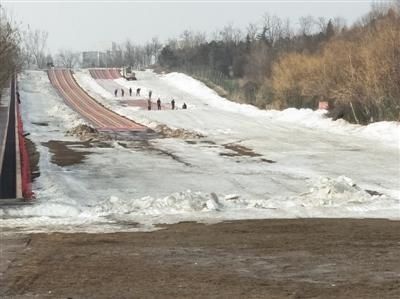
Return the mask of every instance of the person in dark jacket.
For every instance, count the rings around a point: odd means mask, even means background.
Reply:
[[[140,90],[142,89],[138,88],[136,90],[136,96],[140,96]]]
[[[148,110],[151,110],[151,104],[152,106],[151,102],[151,101],[152,100],[148,99]]]
[[[118,89],[115,89],[114,94],[116,98],[118,91]]]
[[[124,90],[125,89],[121,88],[121,94],[123,98],[124,96]]]
[[[132,96],[132,88],[129,88],[129,95]]]
[[[159,97],[157,100],[157,106],[158,110],[161,110],[161,101]]]
[[[185,102],[182,106],[182,109],[187,109],[187,106]]]
[[[174,110],[175,108],[175,101],[176,100],[172,99],[171,104],[171,109]]]
[[[148,94],[149,94],[149,99],[151,99],[152,95],[152,90],[150,90]]]

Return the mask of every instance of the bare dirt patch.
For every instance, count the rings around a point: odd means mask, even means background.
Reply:
[[[237,144],[233,143],[228,143],[230,144],[223,144],[223,146],[226,150],[227,149],[231,151],[229,152],[220,153],[221,156],[226,156],[235,157],[240,156],[257,157],[261,156],[260,154],[256,153],[251,149],[242,145]]]
[[[82,163],[86,157],[88,155],[92,152],[88,151],[84,151],[76,150],[76,148],[87,148],[91,147],[90,143],[89,141],[83,142],[59,141],[57,140],[50,140],[41,144],[48,147],[51,153],[52,153],[51,162],[57,165],[62,167]]]
[[[75,127],[67,131],[66,135],[75,136],[79,138],[81,140],[98,140],[105,141],[110,140],[113,138],[112,137],[108,135],[98,131],[98,130],[90,126],[83,124]]]
[[[13,261],[3,275],[0,293],[5,298],[20,296],[24,298],[325,298],[400,298],[400,222],[375,219],[354,220],[350,219],[296,219],[292,220],[269,220],[235,221],[211,225],[203,225],[190,222],[166,226],[166,229],[150,233],[78,234],[32,234],[26,248]]]
[[[276,161],[264,158],[259,159],[263,162],[270,163],[276,163]]]
[[[154,130],[165,137],[175,138],[188,139],[202,138],[205,136],[199,133],[183,129],[174,129],[169,127],[165,125],[157,125],[155,129]]]
[[[50,124],[47,122],[32,122],[32,124],[39,126],[47,126]]]

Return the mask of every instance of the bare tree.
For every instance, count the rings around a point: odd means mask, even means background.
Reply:
[[[22,63],[21,58],[19,44],[20,46],[20,36],[18,31],[14,23],[8,15],[6,11],[0,6],[0,92],[3,85],[9,78],[13,72],[18,71],[18,69],[22,67]]]
[[[171,39],[168,39],[166,44],[168,45],[170,49],[175,50],[177,50],[179,47],[179,43],[177,39],[175,38]]]
[[[157,62],[158,57],[159,53],[160,52],[162,48],[162,44],[159,42],[158,37],[153,37],[150,43],[151,47],[151,51],[152,51],[151,55],[153,56],[154,60],[154,62]]]
[[[129,66],[133,66],[134,65],[135,55],[135,48],[134,46],[129,39],[125,42],[124,60],[124,64]]]
[[[253,23],[251,23],[247,26],[247,30],[246,32],[250,42],[254,42],[256,39],[258,31],[259,30],[257,25]]]
[[[67,68],[73,68],[78,64],[79,60],[79,53],[74,52],[70,50],[59,50],[59,51],[56,56],[56,63],[59,67],[60,66]]]
[[[184,30],[180,36],[180,48],[193,48],[193,32],[188,30]]]
[[[262,32],[259,36],[259,38],[263,40],[269,44],[270,46],[274,45],[276,41],[282,38],[284,33],[283,24],[282,20],[278,17],[274,15],[272,16],[267,13],[265,13],[262,18],[261,22]]]
[[[219,39],[225,43],[231,43],[237,45],[243,38],[243,34],[240,29],[236,28],[233,27],[233,24],[229,24],[223,28],[219,33],[220,38]]]
[[[24,48],[28,61],[32,61],[38,68],[42,68],[46,67],[46,58],[45,51],[47,42],[48,34],[46,31],[36,30],[31,30],[28,25],[28,29],[23,33],[24,43],[25,43]]]
[[[335,33],[338,33],[342,31],[342,29],[346,27],[346,20],[344,18],[340,17],[335,17],[332,21],[333,26]]]
[[[326,18],[324,17],[320,17],[315,20],[315,24],[320,32],[325,33],[327,28],[328,22]]]
[[[313,17],[311,16],[308,16],[304,17],[300,17],[299,20],[299,33],[305,36],[308,36],[312,34],[316,23]]]
[[[150,65],[152,62],[153,47],[151,43],[147,42],[144,47],[144,52],[143,50],[144,57],[144,61],[146,66]]]
[[[206,33],[202,32],[196,32],[193,37],[193,43],[195,47],[196,45],[196,47],[207,42],[207,38]]]

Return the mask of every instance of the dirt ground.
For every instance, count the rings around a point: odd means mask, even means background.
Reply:
[[[26,235],[4,234],[1,240],[2,258],[0,265],[0,298],[251,298],[400,298],[400,222],[384,220],[299,219],[295,220],[260,220],[227,222],[211,225],[188,223],[164,226],[165,229],[149,233],[77,234],[63,234],[59,233]]]

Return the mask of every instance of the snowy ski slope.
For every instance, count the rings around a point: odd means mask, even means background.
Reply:
[[[144,125],[154,128],[161,124],[193,131],[205,137],[186,140],[179,138],[165,138],[150,140],[146,146],[113,142],[111,147],[77,149],[91,152],[83,163],[62,167],[50,162],[51,154],[43,143],[53,140],[75,141],[76,137],[64,136],[67,130],[83,122],[76,113],[66,106],[51,86],[44,72],[26,72],[20,79],[24,125],[40,152],[40,176],[33,185],[38,199],[36,205],[19,208],[2,208],[0,226],[30,231],[106,231],[151,230],[158,223],[173,223],[184,220],[216,222],[228,219],[319,217],[379,217],[400,219],[399,152],[399,124],[387,122],[379,123],[364,127],[327,119],[319,112],[308,110],[263,111],[250,106],[233,103],[220,97],[201,83],[185,75],[177,73],[158,75],[149,71],[137,72],[138,81],[114,80],[119,84],[131,89],[141,88],[144,95],[151,89],[155,98],[160,97],[164,103],[174,98],[179,108],[186,101],[188,110],[147,111],[121,105],[121,98],[116,98],[98,84],[86,71],[75,71],[75,79],[88,93],[105,106]],[[372,196],[364,190],[373,190],[383,194]],[[47,121],[47,126],[34,125],[40,121]]]

